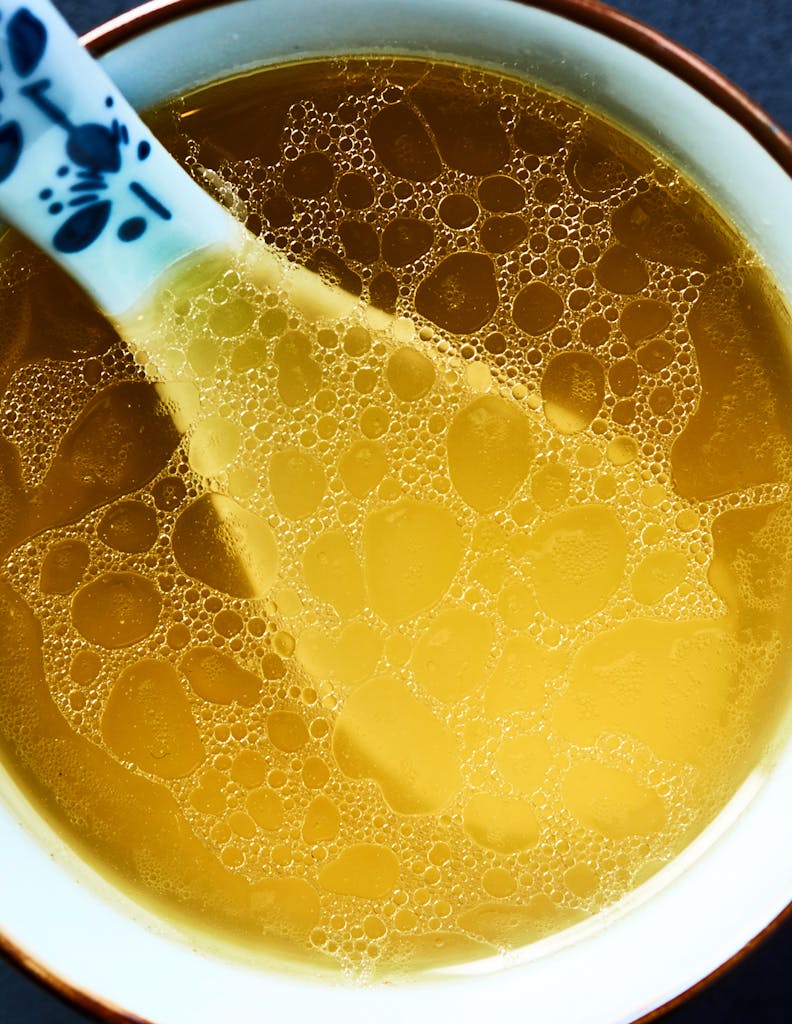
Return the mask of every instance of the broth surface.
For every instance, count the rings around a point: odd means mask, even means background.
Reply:
[[[61,832],[104,873],[171,920],[271,956],[369,978],[469,961],[522,946],[598,913],[670,862],[725,804],[758,763],[785,691],[792,526],[789,319],[762,268],[729,226],[665,161],[585,109],[502,75],[434,63],[379,58],[278,67],[202,90],[152,117],[162,140],[267,243],[361,298],[360,306],[339,321],[313,323],[279,291],[259,287],[243,267],[199,266],[160,295],[157,355],[137,361],[68,279],[17,240],[4,240],[0,305],[0,751],[12,771]],[[373,324],[367,304],[390,314]]]

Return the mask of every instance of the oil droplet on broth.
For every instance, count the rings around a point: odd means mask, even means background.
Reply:
[[[504,780],[518,793],[531,795],[539,788],[553,759],[553,749],[549,740],[544,736],[537,734],[523,734],[505,738],[495,755],[495,763]]]
[[[534,711],[540,708],[545,699],[547,683],[560,673],[567,659],[563,652],[547,649],[527,636],[513,636],[505,644],[500,658],[495,669],[487,683],[485,698],[485,709],[487,714],[495,718],[517,711]]]
[[[148,637],[155,628],[161,609],[161,598],[155,586],[143,576],[133,572],[108,572],[83,586],[74,596],[71,609],[74,626],[85,639],[102,647],[111,649],[129,646]]]
[[[373,900],[391,894],[395,887],[399,876],[399,864],[398,859],[392,850],[381,846],[359,843],[343,850],[338,857],[319,873],[319,883],[322,888],[332,893],[352,896],[367,900]]]
[[[554,356],[549,363],[542,380],[542,391],[545,413],[551,424],[562,433],[578,433],[590,425],[599,412],[604,396],[603,368],[601,362],[588,352],[565,352]]]
[[[712,819],[757,763],[782,699],[780,662],[788,658],[792,461],[787,314],[741,241],[676,173],[610,124],[524,82],[436,63],[353,59],[278,67],[208,88],[152,117],[164,140],[241,210],[267,246],[279,248],[363,302],[319,319],[247,267],[208,261],[158,295],[164,329],[143,369],[66,281],[2,241],[4,323],[26,321],[5,347],[0,445],[0,736],[9,764],[62,831],[156,911],[264,954],[381,978],[487,957],[567,928],[617,899],[669,860]]]
[[[434,382],[436,373],[434,365],[428,357],[412,348],[400,348],[389,359],[386,372],[388,381],[395,395],[402,400],[409,402],[415,401],[428,393]]]
[[[213,647],[201,646],[192,646],[180,661],[180,668],[192,688],[202,699],[211,703],[227,705],[236,702],[245,706],[252,706],[257,702],[261,688],[261,681],[258,675],[241,666],[231,657]]]
[[[104,543],[118,551],[133,554],[148,551],[156,541],[158,533],[156,512],[148,505],[139,501],[120,501],[110,508],[102,518],[97,528],[97,534]]]
[[[676,622],[634,619],[599,634],[577,652],[570,667],[569,687],[555,706],[555,722],[560,731],[582,744],[590,743],[601,732],[612,728],[643,741],[659,758],[696,764],[706,753],[735,681],[734,642],[721,622],[703,621]],[[692,715],[693,701],[699,712]],[[690,652],[695,651],[695,658],[691,663]]]
[[[494,636],[493,627],[487,619],[463,605],[440,613],[419,640],[413,655],[412,666],[416,681],[429,694],[444,702],[451,703],[471,694],[480,686]]]
[[[225,594],[245,598],[264,595],[269,591],[276,577],[278,565],[278,555],[276,541],[269,526],[260,518],[222,494],[206,494],[198,498],[180,513],[174,528],[172,543],[174,556],[181,569],[188,575]]]
[[[188,775],[203,759],[204,750],[185,691],[176,671],[168,663],[145,660],[133,665],[122,673],[111,691],[102,720],[102,734],[110,750],[123,761],[131,762],[142,771],[167,779]]]
[[[333,753],[342,772],[354,778],[370,778],[377,782],[389,806],[402,813],[423,814],[445,808],[460,786],[459,753],[453,735],[446,725],[402,683],[392,677],[380,677],[363,684],[350,695],[338,717],[333,736]]]
[[[546,613],[561,622],[580,622],[590,617],[603,608],[622,580],[626,563],[627,535],[615,512],[606,506],[590,505],[571,509],[546,520],[534,534],[534,580],[539,604]]]
[[[662,829],[665,822],[665,811],[660,797],[652,790],[640,785],[628,772],[591,761],[580,761],[571,768],[565,777],[562,788],[564,803],[576,819],[585,827],[615,839],[622,839],[631,835],[650,835]]]
[[[303,567],[306,584],[317,598],[332,605],[342,618],[349,618],[362,609],[365,602],[365,585],[362,567],[346,534],[340,531],[329,531],[316,538],[306,549],[303,559]]]
[[[302,837],[305,842],[311,844],[330,842],[337,836],[340,826],[340,815],[336,805],[326,797],[320,795],[313,800],[307,809],[302,828]]]
[[[53,545],[49,550],[42,564],[39,583],[42,593],[57,594],[67,594],[73,591],[82,578],[88,565],[90,557],[90,550],[82,541],[66,540]]]
[[[403,500],[370,514],[365,525],[363,537],[365,570],[372,608],[387,622],[395,623],[411,618],[436,602],[445,594],[459,566],[463,553],[463,532],[451,511],[437,503]]]
[[[457,414],[449,428],[447,445],[450,475],[456,490],[471,507],[482,513],[503,507],[516,491],[527,475],[533,456],[533,438],[529,421],[521,410],[503,399],[493,395],[486,395],[476,399]]]

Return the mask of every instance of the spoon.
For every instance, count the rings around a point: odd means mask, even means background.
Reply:
[[[351,306],[351,298],[310,271],[289,262],[257,241],[228,211],[201,188],[154,137],[97,62],[88,53],[49,0],[29,0],[24,5],[0,0],[0,213],[75,279],[126,337],[139,346],[141,340],[132,325],[138,324],[147,297],[173,268],[206,253],[250,256],[254,249],[258,280],[280,284],[308,317],[340,315]]]
[[[367,323],[385,325],[391,317],[361,307],[359,300],[267,247],[196,183],[156,139],[48,0],[0,1],[0,215],[44,251],[90,295],[146,369],[180,434],[188,432],[192,406],[184,400],[184,383],[167,383],[167,347],[189,343],[190,338],[174,339],[161,329],[159,296],[167,283],[191,278],[192,289],[219,266],[244,267],[245,277],[263,290],[279,290],[305,322],[335,321],[357,307]],[[211,495],[213,512],[249,586],[250,596],[261,596],[271,585],[271,571],[260,573],[248,537],[242,536],[223,496]]]

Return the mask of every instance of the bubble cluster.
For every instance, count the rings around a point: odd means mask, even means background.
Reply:
[[[134,358],[56,272],[7,250],[8,316],[28,319],[4,344],[0,433],[0,730],[18,772],[95,860],[169,915],[268,953],[303,958],[368,978],[492,956],[564,929],[616,900],[668,862],[713,817],[755,764],[783,691],[776,666],[787,656],[792,429],[784,348],[790,327],[769,283],[732,230],[666,163],[593,114],[516,80],[443,64],[387,59],[274,68],[199,92],[154,118],[167,143],[263,240],[361,300],[335,319],[311,316],[283,282],[263,283],[246,263],[195,266],[158,296],[160,329]]]

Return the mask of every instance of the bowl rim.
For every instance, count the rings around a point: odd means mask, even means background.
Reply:
[[[507,0],[512,2],[546,11],[588,28],[619,42],[669,71],[710,100],[744,128],[792,178],[792,136],[746,92],[703,58],[658,30],[600,0]],[[135,36],[173,20],[206,9],[232,4],[236,0],[149,0],[140,6],[107,21],[81,36],[81,41],[97,57]]]
[[[792,136],[747,93],[700,56],[647,24],[598,0],[507,0],[512,3],[545,11],[592,30],[621,44],[663,68],[704,96],[745,129],[792,179]],[[32,981],[67,1005],[111,1024],[156,1024],[115,1004],[106,998],[70,984],[29,952],[11,940],[0,929],[0,957]],[[206,9],[229,5],[239,0],[149,0],[141,5],[103,23],[81,36],[80,41],[97,58],[122,44],[144,33]],[[706,976],[651,1011],[634,1020],[631,1024],[651,1024],[690,1000],[741,963],[785,922],[792,920],[791,901],[775,918],[733,955]]]

